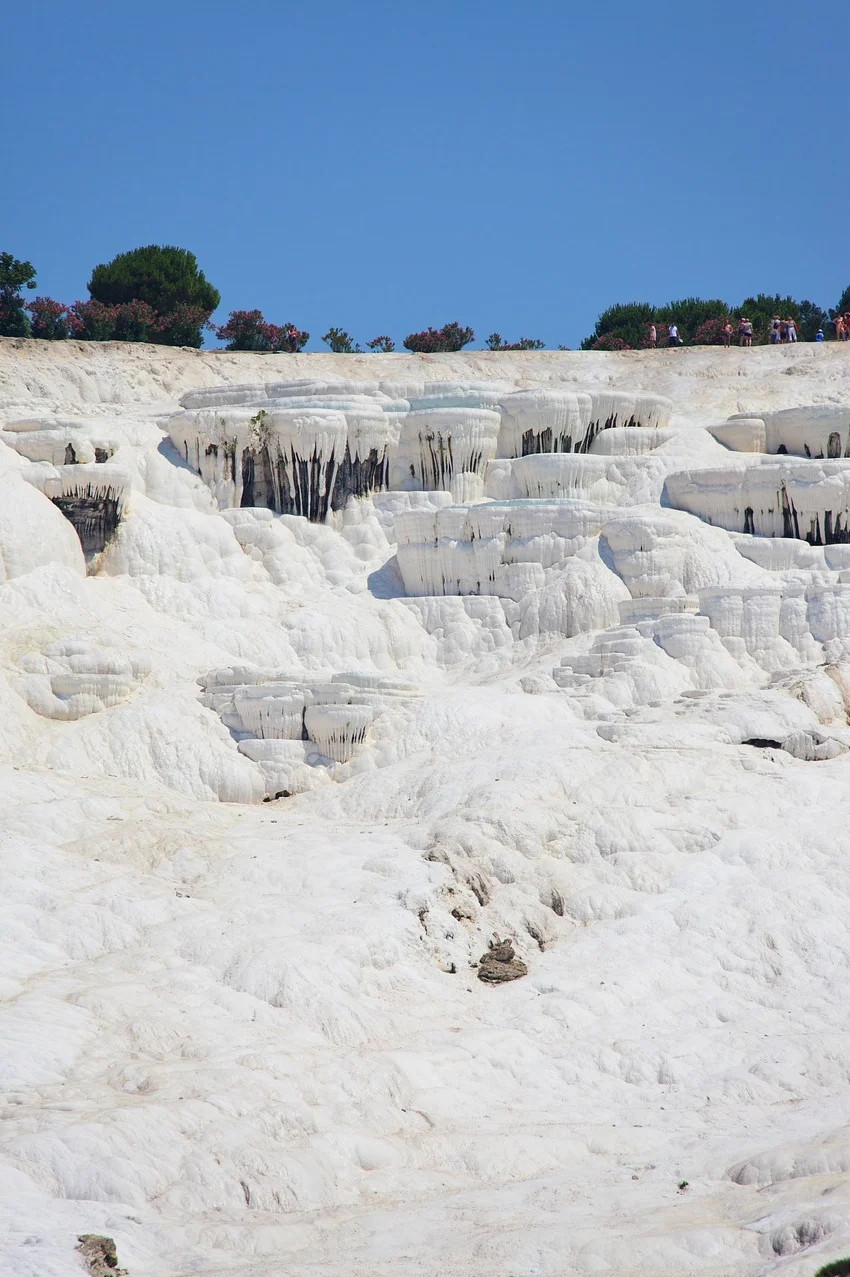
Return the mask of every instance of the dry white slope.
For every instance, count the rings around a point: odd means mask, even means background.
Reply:
[[[20,474],[34,463],[0,443],[0,835],[4,872],[0,933],[0,1272],[32,1277],[78,1274],[77,1233],[108,1232],[133,1277],[407,1274],[734,1277],[776,1272],[801,1277],[850,1248],[850,1039],[848,1033],[850,753],[815,763],[738,742],[819,730],[844,742],[846,645],[822,602],[779,636],[771,609],[773,582],[840,591],[839,568],[813,551],[766,567],[731,536],[684,514],[624,510],[607,540],[622,596],[718,589],[708,630],[670,620],[660,639],[560,634],[540,623],[513,634],[497,599],[399,599],[389,510],[363,501],[325,528],[288,516],[243,536],[164,442],[164,418],[190,388],[297,377],[497,379],[591,383],[671,395],[675,425],[692,426],[682,457],[711,452],[700,428],[733,414],[850,401],[850,357],[839,346],[725,352],[265,358],[133,346],[0,342],[0,423],[60,416],[103,421],[134,484],[129,510],[95,575],[87,576],[71,525]],[[414,682],[422,695],[388,703],[367,746],[330,781],[294,798],[262,806],[263,775],[199,696],[198,675],[249,663],[313,682],[339,671],[378,672]],[[479,983],[473,964],[495,934],[514,936],[530,975],[497,989]],[[729,602],[756,598],[741,638],[720,642]]]

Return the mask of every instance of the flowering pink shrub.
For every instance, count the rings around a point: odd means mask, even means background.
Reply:
[[[463,328],[455,321],[445,325],[440,329],[429,328],[417,333],[410,334],[404,339],[403,346],[414,353],[434,353],[457,352],[474,340],[474,331],[470,328]]]
[[[248,351],[274,353],[295,353],[303,349],[309,339],[309,333],[298,330],[294,324],[276,325],[265,320],[260,309],[231,312],[226,323],[215,330],[217,338],[226,342],[228,351]]]
[[[270,324],[270,349],[276,353],[298,353],[306,346],[310,335],[307,331],[298,330],[296,326],[290,323],[281,326]]]
[[[116,322],[116,307],[93,300],[88,301],[77,301],[69,308],[68,323],[71,336],[80,340],[103,341],[112,339]]]
[[[381,335],[366,343],[367,347],[375,353],[392,353],[395,349],[395,343],[388,335]]]
[[[69,336],[69,316],[67,306],[49,297],[37,297],[25,307],[30,312],[30,329],[32,337],[45,340],[63,340]]]
[[[617,351],[630,350],[631,346],[622,339],[610,333],[605,333],[597,339],[591,344],[590,349],[604,351]]]
[[[227,342],[227,349],[233,351],[266,351],[270,350],[269,337],[269,330],[272,326],[265,321],[260,309],[248,311],[232,311],[229,316],[227,322],[216,329],[216,337],[220,340]]]
[[[692,340],[692,344],[699,345],[723,345],[723,329],[727,321],[727,317],[715,317],[707,320],[700,324],[695,331]],[[728,321],[732,323],[734,337],[737,326],[730,316]]]
[[[213,330],[213,326],[209,320],[210,312],[201,305],[186,303],[180,303],[170,312],[158,315],[153,340],[159,344],[200,348],[203,338],[203,329]]]
[[[115,324],[113,336],[117,340],[133,342],[147,342],[156,339],[158,318],[152,306],[139,298],[129,302],[118,304],[115,308]]]

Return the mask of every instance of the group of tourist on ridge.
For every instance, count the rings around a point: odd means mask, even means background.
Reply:
[[[792,316],[783,319],[777,315],[772,318],[768,338],[768,344],[795,344],[799,340],[796,322]],[[752,347],[754,329],[753,322],[745,316],[741,316],[737,326],[738,345],[742,347]],[[833,321],[838,340],[846,340],[850,335],[847,325],[850,321],[850,312],[845,316],[838,315]],[[667,347],[677,347],[684,344],[679,334],[678,327],[674,322],[667,325]],[[720,330],[722,345],[726,348],[730,347],[736,330],[728,319]],[[658,344],[657,325],[650,322],[647,334],[649,348],[654,349]],[[823,328],[818,328],[814,341],[824,341]]]
[[[0,337],[136,342],[201,348],[206,331],[214,334],[227,350],[271,354],[301,352],[311,335],[290,322],[279,325],[267,321],[259,309],[231,311],[225,323],[215,326],[210,319],[222,300],[218,291],[208,282],[191,251],[171,246],[151,245],[126,252],[94,268],[88,283],[89,299],[68,305],[42,295],[27,304],[21,290],[36,288],[36,268],[6,252],[0,252]],[[850,288],[846,288],[834,310],[825,311],[813,302],[760,294],[733,308],[718,299],[685,298],[660,307],[635,302],[613,305],[599,315],[593,333],[581,342],[581,350],[613,351],[689,345],[773,344],[850,339]],[[422,354],[459,352],[476,340],[474,330],[454,321],[409,334],[401,343],[406,350]],[[486,338],[485,348],[494,352],[543,350],[545,344],[536,337],[507,341],[495,331]],[[333,353],[364,353],[346,329],[331,326],[321,339]],[[396,349],[394,340],[385,333],[365,343],[367,352],[390,353]]]

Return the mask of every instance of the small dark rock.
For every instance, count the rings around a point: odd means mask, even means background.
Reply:
[[[92,1234],[79,1235],[77,1250],[81,1255],[91,1277],[128,1277],[127,1270],[118,1267],[117,1253],[114,1239],[105,1236]]]
[[[510,939],[503,941],[498,941],[479,959],[478,979],[483,982],[496,984],[510,981],[527,975],[528,971],[527,965],[515,954],[512,941]]]

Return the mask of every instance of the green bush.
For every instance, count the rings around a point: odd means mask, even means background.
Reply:
[[[646,345],[648,327],[655,317],[654,308],[648,303],[634,302],[609,307],[599,315],[593,332],[579,344],[581,350],[600,349],[611,349],[611,345],[593,346],[603,338],[616,338],[628,348],[639,348]]]
[[[195,256],[187,250],[171,246],[150,245],[117,255],[111,262],[95,266],[88,284],[90,297],[106,304],[116,305],[138,299],[144,301],[161,315],[172,312],[180,305],[197,306],[209,314],[220,304],[220,295],[199,270]]]
[[[729,311],[727,303],[718,299],[708,300],[692,297],[669,302],[666,306],[658,308],[655,313],[656,325],[660,326],[658,335],[660,343],[662,336],[662,330],[670,324],[676,324],[679,331],[680,341],[691,344],[698,329],[709,320],[721,318],[725,321]],[[666,339],[666,331],[663,335]]]
[[[850,1277],[850,1256],[833,1262],[822,1267],[814,1274],[814,1277]]]
[[[138,301],[145,303],[157,314],[156,339],[160,344],[201,347],[203,330],[208,324],[209,317],[220,301],[220,295],[199,269],[194,255],[187,250],[172,246],[149,245],[120,254],[109,262],[94,267],[88,286],[92,299],[108,306],[119,306]]]
[[[692,338],[692,344],[699,345],[709,345],[722,346],[724,342],[724,331],[727,321],[732,325],[731,341],[736,338],[737,326],[731,315],[722,315],[706,320],[700,324],[695,331]]]
[[[798,339],[802,341],[813,342],[818,330],[828,324],[829,315],[816,304],[807,299],[797,303],[798,309],[797,314],[793,311],[789,312],[795,319],[798,330]]]
[[[21,288],[36,289],[35,269],[30,262],[15,259],[11,253],[3,252],[0,255],[0,336],[15,337],[27,337],[30,333],[30,324],[24,301],[21,295]]]
[[[818,328],[824,325],[828,320],[828,315],[815,304],[809,301],[798,302],[789,296],[759,294],[746,299],[733,312],[737,319],[744,314],[754,325],[754,344],[767,344],[772,317],[777,315],[783,318],[793,317],[797,326],[799,339],[805,341],[813,341]]]
[[[735,328],[741,316],[745,315],[754,324],[754,344],[762,344],[767,341],[771,318],[775,315],[795,318],[800,341],[813,341],[818,328],[827,323],[828,315],[813,302],[806,300],[799,302],[788,296],[758,294],[743,301],[740,306],[730,308],[723,300],[689,297],[673,301],[659,307],[637,302],[613,305],[599,315],[593,332],[580,345],[583,350],[602,349],[647,348],[649,323],[656,323],[658,347],[666,345],[667,326],[673,322],[677,325],[681,342],[695,344],[713,343],[708,334],[717,334],[729,316]],[[850,309],[850,287],[841,300],[846,303],[844,309]]]
[[[266,321],[258,308],[250,311],[231,311],[227,321],[216,329],[216,337],[227,343],[226,348],[229,351],[267,352],[271,350],[270,324]]]
[[[359,344],[355,345],[350,335],[344,330],[332,326],[322,337],[323,342],[329,346],[333,353],[361,353]]]
[[[828,319],[833,319],[840,314],[842,315],[850,311],[850,284],[842,293],[835,308],[830,310],[828,314]]]
[[[486,341],[486,348],[491,351],[509,351],[540,350],[546,348],[542,340],[522,337],[515,343],[509,343],[503,340],[499,333],[495,332],[489,335]]]

